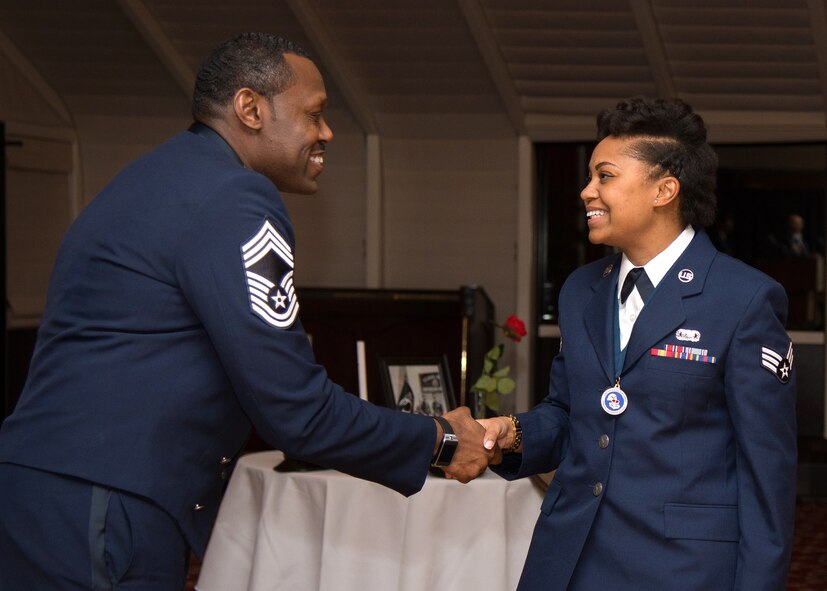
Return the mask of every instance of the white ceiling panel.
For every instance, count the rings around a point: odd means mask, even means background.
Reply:
[[[316,55],[334,105],[349,108],[366,133],[405,129],[400,123],[429,115],[434,121],[465,117],[476,125],[486,116],[510,123],[511,131],[539,140],[577,136],[592,137],[594,113],[632,95],[677,95],[726,124],[728,112],[741,130],[752,116],[758,129],[768,125],[766,113],[777,113],[772,128],[802,120],[823,122],[827,100],[827,28],[824,0],[347,0],[247,0],[231,3],[215,0],[0,0],[0,31],[30,70],[27,77],[49,87],[72,113],[106,110],[114,115],[125,110],[175,116],[188,110],[187,86],[208,51],[220,41],[245,29],[271,31],[296,41]],[[827,137],[827,124],[821,123],[807,133]]]

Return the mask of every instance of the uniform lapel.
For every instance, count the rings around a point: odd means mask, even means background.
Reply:
[[[642,355],[668,335],[680,327],[687,320],[683,304],[684,299],[701,293],[711,264],[717,252],[705,233],[698,229],[693,240],[681,256],[663,278],[650,300],[644,307],[632,330],[625,358],[624,371],[636,363]]]
[[[616,296],[616,287],[620,264],[619,255],[615,261],[607,266],[603,276],[592,285],[593,294],[591,299],[586,305],[584,311],[584,323],[591,342],[609,381],[614,380],[614,360],[615,356],[612,330],[613,324],[613,315],[615,311],[614,300]]]

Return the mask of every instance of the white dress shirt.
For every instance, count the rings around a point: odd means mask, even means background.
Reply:
[[[644,305],[642,298],[636,287],[632,290],[625,303],[620,303],[620,292],[627,275],[634,266],[624,253],[622,259],[619,273],[617,294],[619,306],[619,325],[621,350],[625,349],[630,337],[633,326]],[[683,230],[670,245],[658,254],[643,267],[652,284],[656,288],[668,271],[688,246],[696,233],[690,224]]]

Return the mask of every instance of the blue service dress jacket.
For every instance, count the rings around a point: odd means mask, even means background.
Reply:
[[[550,393],[536,408],[518,416],[523,428],[523,454],[511,454],[496,471],[509,479],[557,469],[541,508],[519,586],[520,590],[621,591],[783,591],[792,547],[796,474],[795,384],[791,341],[784,328],[788,300],[780,284],[734,258],[717,252],[704,232],[699,232],[650,297],[635,323],[619,372],[616,368],[615,321],[620,254],[585,266],[572,274],[560,293],[561,350],[552,363]],[[629,400],[623,414],[609,415],[601,405],[602,394],[618,378]]]
[[[14,413],[5,420],[0,433],[0,460],[81,478],[152,499],[176,519],[194,551],[200,555],[206,545],[229,471],[250,435],[251,423],[264,440],[287,454],[381,483],[409,495],[424,484],[437,433],[432,419],[395,412],[365,403],[330,381],[324,369],[317,364],[297,314],[299,305],[293,283],[294,234],[278,189],[264,176],[245,168],[226,143],[210,129],[195,125],[129,165],[87,206],[68,230],[57,258],[27,382]]]

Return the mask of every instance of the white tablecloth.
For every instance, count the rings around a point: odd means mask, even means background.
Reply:
[[[295,591],[339,591],[508,590],[516,587],[542,500],[541,488],[526,479],[510,483],[489,472],[467,485],[430,475],[421,491],[408,499],[387,488],[334,471],[279,473],[272,468],[284,458],[280,452],[263,452],[242,456],[233,474],[209,543],[196,588],[200,591],[284,590]]]

